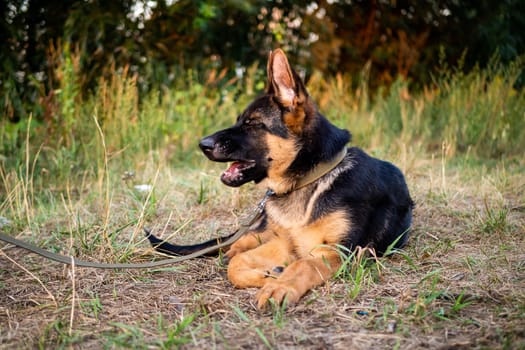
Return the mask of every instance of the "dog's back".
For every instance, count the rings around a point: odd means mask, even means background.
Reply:
[[[354,165],[345,172],[341,174],[339,179],[334,183],[334,190],[338,194],[331,196],[327,193],[326,202],[319,205],[329,205],[329,201],[336,198],[342,201],[344,205],[348,206],[352,218],[353,228],[342,244],[351,249],[357,246],[363,247],[368,246],[373,247],[380,254],[384,253],[388,247],[397,240],[396,248],[403,246],[407,240],[411,223],[413,202],[411,198],[403,175],[399,169],[391,163],[371,157],[360,149],[353,147],[348,150],[348,157]]]

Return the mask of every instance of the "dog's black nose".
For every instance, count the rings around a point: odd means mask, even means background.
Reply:
[[[204,153],[208,153],[214,150],[215,142],[213,138],[209,137],[205,137],[199,142],[199,146]]]

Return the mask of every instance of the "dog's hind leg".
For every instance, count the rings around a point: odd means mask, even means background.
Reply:
[[[233,258],[234,256],[246,251],[251,250],[267,242],[275,236],[272,230],[266,230],[261,232],[250,232],[241,237],[240,239],[231,245],[231,246],[225,254],[229,259]]]

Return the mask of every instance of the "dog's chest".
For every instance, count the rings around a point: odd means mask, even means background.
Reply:
[[[266,210],[268,216],[270,220],[284,229],[292,231],[302,228],[308,225],[312,219],[312,215],[314,211],[320,195],[325,189],[318,188],[313,191],[311,190],[301,190],[285,196],[274,198],[267,203]]]
[[[270,221],[291,232],[305,228],[320,218],[314,216],[320,203],[321,197],[332,190],[334,180],[342,173],[353,167],[353,162],[347,158],[336,168],[312,185],[283,196],[271,198],[267,203],[266,208],[266,212]],[[328,214],[327,210],[323,210],[324,214]]]
[[[297,197],[269,201],[266,208],[270,229],[280,237],[289,240],[293,245],[295,254],[300,257],[310,257],[313,251],[317,248],[325,245],[336,244],[341,241],[341,238],[348,232],[349,222],[346,211],[342,210],[323,210],[324,214],[320,216],[316,214],[319,204],[320,206],[319,197],[326,189],[318,188],[314,191],[309,193],[304,193]]]
[[[284,228],[289,230],[306,226],[312,213],[307,209],[309,202],[300,201],[282,200],[268,202],[266,212],[270,220],[271,221]]]

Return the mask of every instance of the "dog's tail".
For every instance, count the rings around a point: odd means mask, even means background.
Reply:
[[[149,229],[144,228],[144,231],[153,248],[157,251],[166,254],[176,256],[182,256],[191,254],[206,248],[215,246],[225,241],[234,235],[234,234],[209,240],[205,242],[193,245],[179,245],[171,244],[167,242],[160,239],[153,235]],[[220,248],[209,252],[202,256],[217,256]]]

